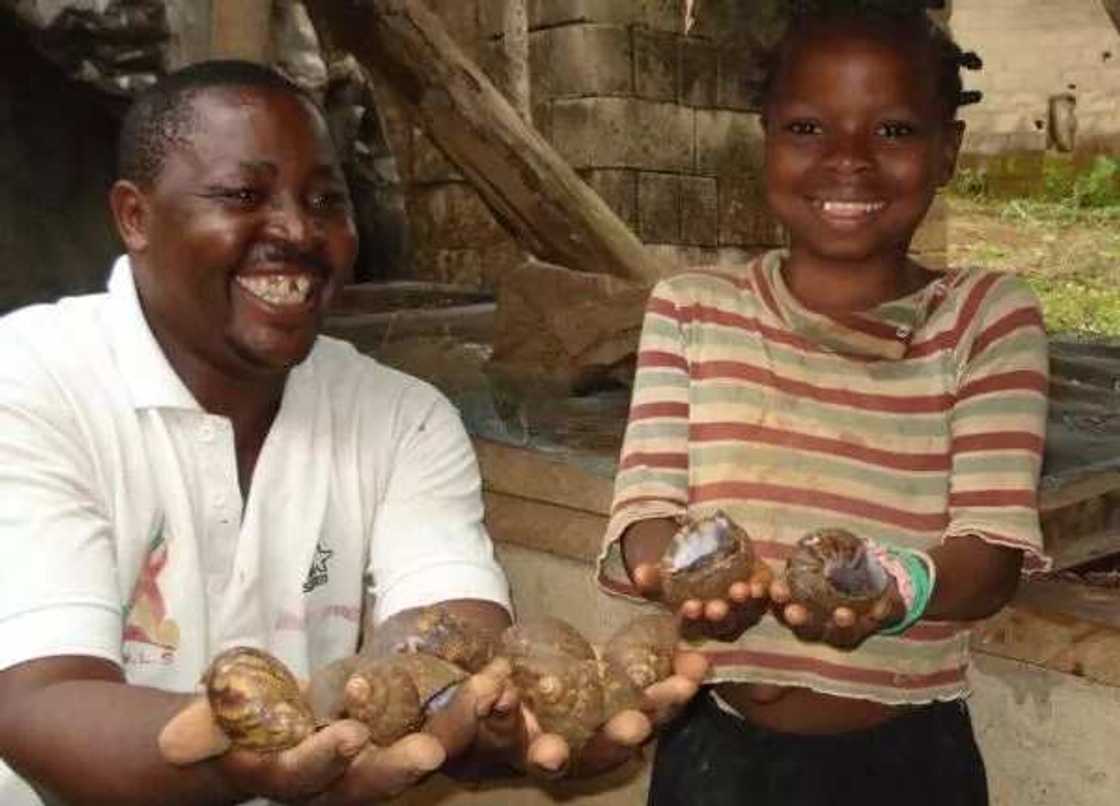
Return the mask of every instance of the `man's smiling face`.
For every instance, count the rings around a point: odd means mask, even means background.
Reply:
[[[159,175],[144,193],[146,208],[140,240],[130,243],[138,288],[147,318],[173,365],[180,359],[199,362],[234,378],[286,371],[307,357],[333,294],[349,277],[356,251],[356,236],[346,185],[322,117],[306,100],[287,92],[266,88],[223,87],[198,91],[190,102],[193,119],[187,136],[169,150]]]

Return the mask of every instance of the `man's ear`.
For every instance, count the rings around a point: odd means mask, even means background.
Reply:
[[[148,244],[148,228],[150,220],[149,201],[145,193],[133,182],[121,179],[115,182],[109,193],[109,203],[118,232],[129,254],[144,252]]]
[[[943,147],[941,171],[938,183],[939,187],[947,185],[951,180],[955,172],[957,161],[963,140],[965,125],[964,121],[958,120],[953,120],[946,124],[945,138]]]

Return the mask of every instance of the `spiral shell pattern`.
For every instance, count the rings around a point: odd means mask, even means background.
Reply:
[[[216,721],[235,747],[263,752],[279,751],[297,744],[314,731],[314,719],[295,678],[283,663],[270,654],[251,647],[235,647],[224,651],[215,657],[203,679],[210,705]]]

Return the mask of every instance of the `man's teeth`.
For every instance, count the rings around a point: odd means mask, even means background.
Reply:
[[[307,300],[311,287],[311,278],[307,275],[254,275],[236,277],[237,283],[251,294],[267,302],[277,305],[291,305],[303,303]]]
[[[886,207],[885,202],[864,202],[830,201],[825,200],[818,203],[824,212],[843,216],[863,215],[876,212]]]

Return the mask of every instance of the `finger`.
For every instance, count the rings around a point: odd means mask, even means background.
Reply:
[[[343,785],[322,800],[313,801],[314,804],[354,803],[359,801],[372,802],[400,794],[440,767],[446,759],[444,749],[434,737],[421,733],[412,733],[385,748],[369,745],[354,761],[352,770]]]
[[[288,798],[308,796],[328,788],[347,771],[353,760],[368,748],[368,730],[359,722],[352,720],[340,720],[313,734],[298,745],[277,753],[261,753],[243,750],[231,750],[218,761],[234,781],[249,782],[248,790],[264,794],[278,793]]]
[[[703,654],[695,652],[676,652],[673,658],[673,671],[674,675],[683,677],[692,681],[698,685],[706,678],[709,667],[709,662]]]
[[[858,620],[856,614],[851,608],[845,607],[837,607],[832,614],[832,621],[835,626],[842,628],[848,628],[854,626]]]
[[[652,725],[650,719],[641,711],[633,709],[628,709],[620,712],[611,717],[604,725],[602,729],[603,735],[611,741],[624,746],[637,746],[644,742],[650,735],[652,731]]]
[[[649,715],[654,725],[661,725],[673,718],[696,694],[699,687],[697,681],[681,675],[673,675],[645,689],[644,693]]]
[[[728,615],[730,611],[727,601],[720,599],[713,599],[705,603],[703,609],[704,616],[708,621],[717,622],[723,621]]]
[[[205,759],[220,755],[230,748],[230,740],[218,726],[207,697],[197,697],[178,713],[163,727],[158,736],[158,746],[163,759],[174,765],[189,765]]]
[[[647,598],[657,598],[661,592],[660,570],[655,563],[643,563],[635,567],[633,573],[633,581],[640,594]]]
[[[745,604],[753,598],[757,598],[765,595],[765,588],[764,586],[761,593],[756,593],[756,587],[754,582],[744,582],[740,581],[732,584],[728,590],[728,597],[734,604]]]
[[[810,611],[805,606],[795,603],[793,604],[787,604],[782,610],[783,617],[787,624],[793,628],[805,626],[811,622],[812,618]]]
[[[565,741],[559,736],[555,734],[542,734],[533,740],[527,751],[527,772],[539,778],[550,779],[561,777],[566,773],[571,759],[570,749]]]
[[[478,732],[480,714],[488,714],[501,693],[500,684],[481,673],[469,678],[460,685],[448,704],[432,713],[424,722],[423,732],[436,739],[450,757],[458,756],[473,743]]]
[[[778,604],[785,604],[789,602],[791,598],[791,593],[788,585],[784,580],[776,579],[769,585],[769,598]]]
[[[685,618],[691,620],[697,620],[703,617],[704,613],[704,604],[701,600],[695,599],[689,599],[682,603],[680,610],[680,614]]]

